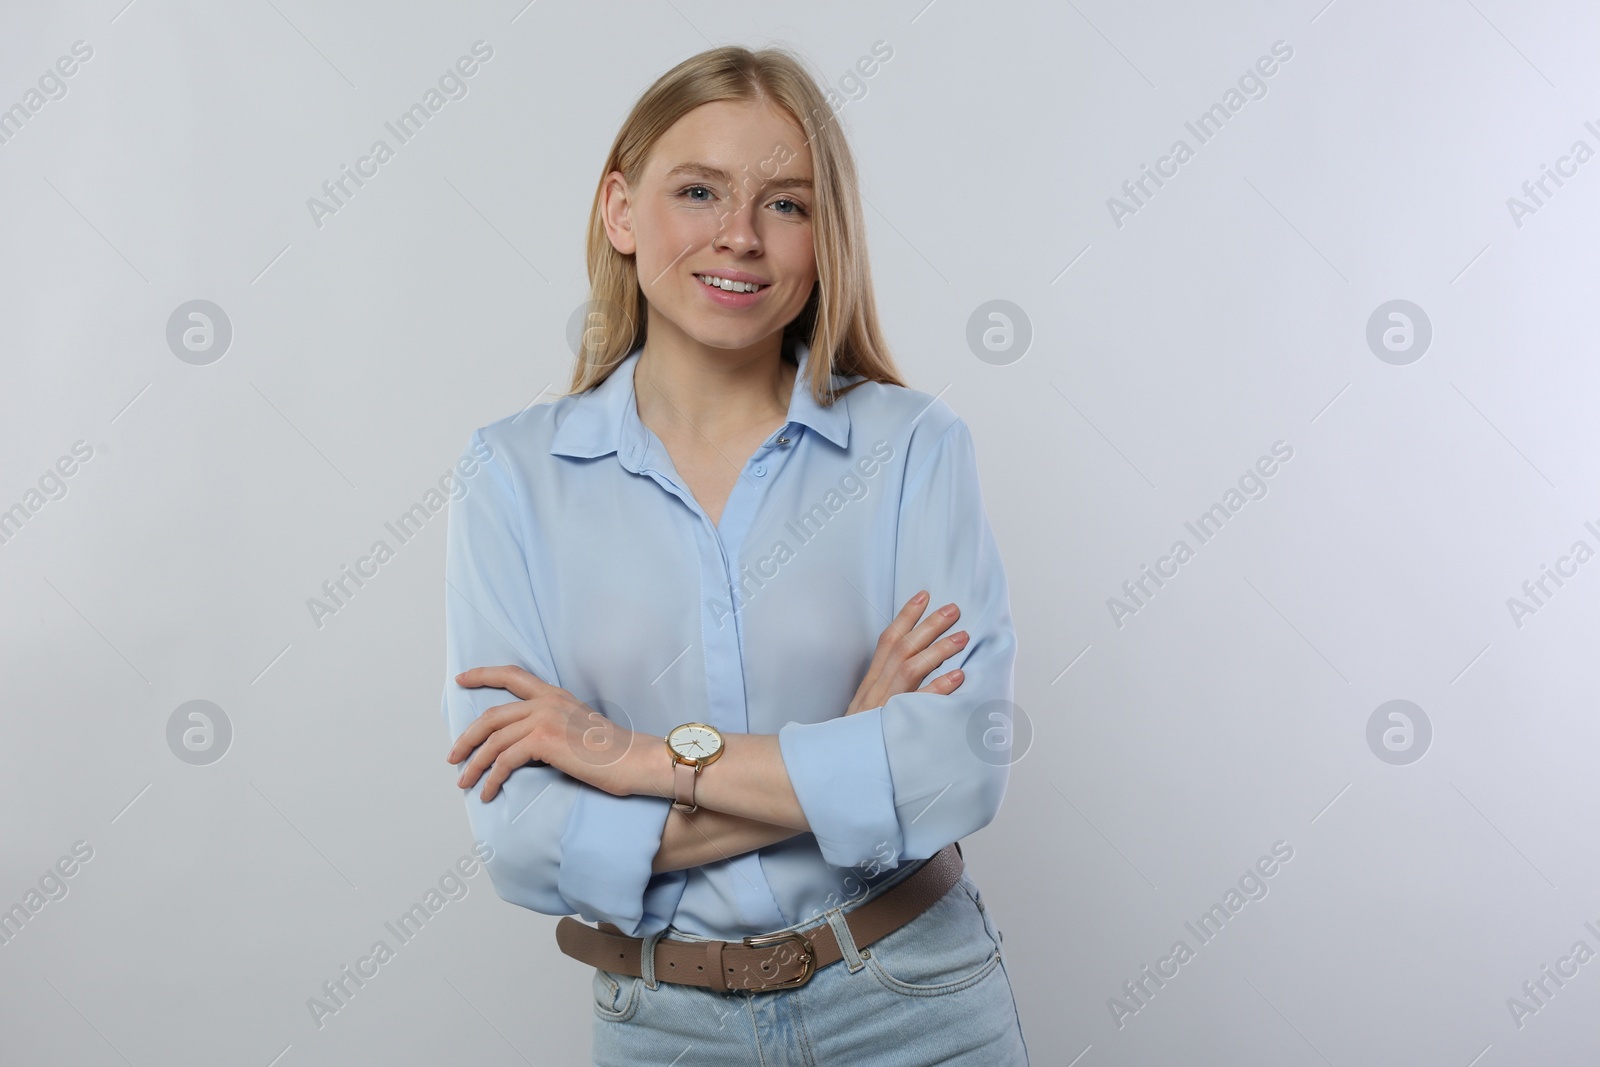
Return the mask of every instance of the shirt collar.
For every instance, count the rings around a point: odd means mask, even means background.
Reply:
[[[574,397],[570,410],[552,435],[551,455],[591,458],[617,453],[625,468],[637,471],[644,461],[648,437],[637,411],[634,388],[634,372],[642,350],[642,344],[625,357],[619,366],[598,385]],[[841,447],[848,446],[850,423],[846,397],[839,397],[830,408],[820,405],[813,396],[807,377],[809,346],[797,338],[793,342],[798,367],[787,416],[789,424],[802,424]],[[848,380],[834,374],[830,382],[835,389]]]

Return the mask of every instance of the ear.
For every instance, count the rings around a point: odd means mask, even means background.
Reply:
[[[609,241],[620,254],[631,255],[637,252],[637,242],[632,229],[630,196],[626,181],[620,171],[614,171],[607,175],[601,190],[601,216]]]

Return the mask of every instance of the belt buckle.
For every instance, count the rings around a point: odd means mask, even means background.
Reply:
[[[802,964],[801,974],[795,979],[748,991],[755,992],[762,992],[780,989],[793,989],[804,985],[815,972],[815,964],[816,954],[810,941],[803,935],[796,931],[772,934],[754,935],[743,938],[743,944],[749,947],[759,947],[788,940],[792,940],[798,943],[800,950],[798,958]]]

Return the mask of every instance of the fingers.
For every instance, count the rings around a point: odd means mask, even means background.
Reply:
[[[882,652],[886,647],[891,655],[897,655],[902,660],[908,660],[926,651],[936,638],[956,622],[960,615],[958,606],[951,603],[929,614],[927,618],[912,626],[903,625],[906,620],[914,621],[920,617],[920,608],[915,606],[916,598],[912,599],[880,637],[879,647]],[[926,601],[926,593],[918,595]],[[944,656],[934,663],[941,662]]]
[[[487,710],[471,723],[457,738],[447,755],[447,763],[457,763],[480,744],[495,728],[496,723],[492,720],[499,707],[495,707]]]
[[[892,696],[913,691],[947,693],[958,687],[965,676],[958,671],[942,676],[922,689],[918,689],[927,675],[967,646],[971,638],[966,630],[941,637],[961,616],[957,604],[948,604],[921,620],[921,613],[929,599],[928,590],[921,590],[909,600],[880,636],[869,668],[847,710],[846,715],[880,706]]]
[[[493,734],[509,724],[528,715],[529,710],[525,703],[518,702],[491,707],[474,720],[458,737],[447,755],[447,763],[457,763],[479,748]]]
[[[528,762],[533,756],[520,754],[531,749],[532,723],[527,719],[520,719],[497,730],[480,745],[463,768],[457,783],[459,788],[469,789],[483,776],[482,799],[486,802],[492,798],[510,772]]]
[[[910,598],[891,622],[885,633],[891,643],[910,631],[916,624],[929,597],[928,591],[920,591]]]
[[[870,679],[885,670],[892,669],[892,662],[897,658],[903,661],[923,652],[934,639],[952,624],[958,615],[944,615],[942,609],[931,614],[928,619],[918,623],[922,610],[928,599],[928,592],[924,591],[911,598],[880,636]]]
[[[880,675],[889,668],[897,650],[905,648],[916,626],[928,597],[927,591],[921,591],[910,598],[880,636],[865,681],[869,685],[874,684]],[[910,655],[921,650],[920,646],[910,650]]]
[[[960,608],[952,603],[930,613],[927,619],[923,620],[911,634],[915,652],[920,652],[927,648],[937,636],[954,624],[960,616]]]
[[[960,686],[964,680],[964,672],[959,669],[956,669],[938,677],[928,685],[916,691],[926,693],[933,693],[947,695]]]
[[[459,788],[470,788],[478,779],[483,772],[515,738],[503,729],[492,734],[473,750],[470,758],[462,767],[457,784]]]
[[[898,682],[897,692],[911,691],[920,685],[926,675],[964,647],[969,637],[965,631],[939,638],[960,616],[959,606],[949,604],[931,614],[902,638],[896,650],[900,661],[899,668],[895,676]]]
[[[455,681],[465,688],[490,687],[504,689],[519,701],[490,708],[478,717],[458,738],[447,755],[447,763],[456,763],[462,760],[491,733],[513,719],[529,714],[529,710],[520,703],[532,700],[542,691],[555,689],[524,669],[514,665],[471,668],[455,676]]]
[[[511,773],[532,760],[532,743],[529,738],[523,737],[506,746],[499,756],[495,758],[488,773],[484,778],[480,796],[485,803],[491,801],[498,792],[501,786]]]
[[[969,640],[967,631],[960,631],[935,641],[920,652],[904,660],[899,671],[896,692],[908,692],[916,689],[930,673],[965,647]],[[947,621],[942,624],[945,628],[951,623]]]
[[[881,688],[887,671],[892,678],[895,664],[896,650],[915,626],[928,596],[927,591],[920,591],[909,600],[881,634],[876,644],[872,658],[846,714],[852,714],[880,703],[873,697]]]
[[[505,689],[522,700],[531,700],[546,683],[523,668],[513,665],[472,668],[457,675],[454,680],[463,687],[471,688],[488,686]]]

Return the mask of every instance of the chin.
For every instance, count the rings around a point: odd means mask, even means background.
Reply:
[[[684,333],[693,340],[708,347],[733,350],[747,348],[782,328],[763,322],[759,324],[749,321],[717,321],[716,316],[698,316],[697,320],[682,328]]]
[[[727,335],[711,332],[696,336],[697,341],[709,348],[731,351],[743,350],[758,343],[774,331],[750,332],[742,331],[735,335]]]

